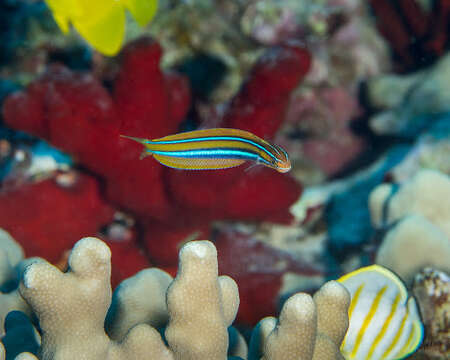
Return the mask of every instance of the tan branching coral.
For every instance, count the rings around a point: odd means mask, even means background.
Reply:
[[[85,238],[78,242],[73,249],[69,261],[71,271],[64,273],[50,264],[45,262],[33,264],[26,269],[20,289],[21,294],[31,306],[38,317],[42,331],[42,341],[40,358],[45,359],[103,359],[110,350],[110,342],[103,329],[103,324],[111,297],[111,287],[109,283],[110,273],[110,250],[105,244],[95,238]]]
[[[19,263],[23,258],[23,250],[6,231],[0,229],[0,285],[2,285],[16,281],[17,274],[19,270],[15,268],[20,266]],[[19,310],[26,313],[30,313],[30,309],[19,293],[17,289],[13,289],[12,291],[6,292],[0,292],[0,338],[4,333],[4,319],[9,312],[15,310]]]
[[[445,174],[432,170],[421,170],[410,180],[401,185],[396,193],[393,184],[383,184],[377,187],[370,195],[369,202],[373,224],[376,228],[388,230],[378,251],[375,262],[393,270],[405,281],[410,285],[416,273],[428,265],[445,271],[450,271],[450,201],[450,178]]]
[[[228,337],[227,328],[235,317],[238,306],[238,297],[237,286],[231,278],[217,276],[217,257],[215,247],[209,242],[197,242],[186,245],[180,253],[180,271],[167,293],[167,301],[170,318],[166,331],[167,348],[156,329],[141,322],[135,326],[128,332],[120,343],[111,340],[106,334],[103,327],[104,320],[111,301],[110,272],[110,251],[104,243],[94,238],[84,238],[76,244],[69,259],[70,272],[63,273],[53,266],[45,262],[33,264],[26,270],[20,290],[24,298],[29,302],[39,319],[42,330],[42,344],[39,358],[44,359],[195,359],[201,358],[216,359],[225,358],[228,346]],[[134,325],[137,321],[128,314],[122,313],[118,321],[117,330],[112,331],[118,337],[123,336],[126,328]],[[171,278],[159,273],[156,277],[161,279],[163,289]]]
[[[262,319],[252,334],[249,359],[258,359],[261,354],[261,360],[296,359],[328,360],[343,359],[339,349],[348,327],[348,310],[350,303],[350,296],[347,290],[340,284],[334,281],[329,281],[312,297],[306,294],[299,293],[289,298],[283,307],[278,321],[272,317]]]
[[[170,318],[166,333],[167,340],[174,352],[176,359],[221,359],[226,358],[228,346],[228,336],[227,329],[235,318],[239,304],[239,298],[237,285],[230,277],[224,276],[218,277],[217,253],[213,244],[209,242],[191,242],[184,246],[180,252],[180,265],[179,272],[173,283],[169,288],[167,295],[167,300]]]
[[[394,185],[390,184],[384,184],[377,187],[370,195],[369,202],[372,218],[374,226],[379,227],[383,225],[389,225],[402,218],[409,215],[419,215],[424,217],[436,226],[440,228],[446,235],[450,237],[450,201],[444,201],[450,199],[450,180],[449,176],[434,170],[421,170],[410,180],[401,185],[400,189],[394,194],[393,191]]]
[[[435,226],[425,218],[417,215],[410,215],[399,221],[397,225],[390,230],[385,237],[377,253],[375,262],[395,271],[406,283],[411,284],[415,274],[424,268],[431,265],[439,269],[450,271],[450,240],[439,228]]]
[[[147,269],[122,283],[115,294],[106,324],[109,337],[104,328],[104,320],[111,302],[111,288],[109,280],[111,269],[109,248],[101,241],[95,238],[84,238],[75,245],[69,259],[69,270],[66,274],[45,261],[33,263],[26,269],[20,291],[39,319],[42,338],[38,359],[67,360],[76,359],[91,360],[149,359],[170,360],[205,359],[212,360],[247,359],[247,347],[241,335],[230,326],[236,315],[239,303],[237,284],[228,276],[218,276],[217,254],[215,246],[210,241],[195,241],[187,243],[180,252],[179,271],[175,279],[161,270]],[[262,320],[253,337],[260,340],[260,344],[253,346],[253,356],[249,354],[249,359],[301,359],[309,360],[342,359],[338,349],[348,326],[347,312],[350,300],[348,292],[337,282],[332,281],[324,285],[312,299],[308,294],[299,293],[288,299],[281,312],[279,320],[268,318]],[[22,353],[15,359],[32,360],[37,358],[29,353]],[[229,330],[236,338],[234,349],[229,349]],[[158,331],[165,327],[164,340]]]
[[[155,328],[161,328],[167,324],[168,320],[168,312],[166,302],[166,295],[167,289],[173,280],[171,276],[162,270],[155,268],[142,270],[134,276],[123,281],[114,292],[111,308],[109,310],[106,325],[107,332],[111,339],[118,341],[122,340],[130,329],[136,325],[142,323],[148,324]]]

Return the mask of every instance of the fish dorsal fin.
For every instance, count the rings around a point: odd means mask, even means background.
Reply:
[[[346,286],[353,287],[361,283],[365,283],[365,290],[368,291],[379,288],[386,285],[393,291],[398,291],[401,296],[401,302],[406,303],[408,297],[408,293],[405,285],[395,274],[386,268],[376,264],[370,266],[364,267],[354,271],[341,277],[338,281]]]
[[[226,128],[213,128],[211,129],[203,129],[186,132],[179,133],[152,140],[152,141],[157,142],[162,141],[181,140],[202,137],[209,137],[232,136],[243,137],[254,141],[266,143],[269,145],[266,141],[251,133],[247,131],[238,129]]]

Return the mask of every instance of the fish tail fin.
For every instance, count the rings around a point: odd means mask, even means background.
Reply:
[[[144,147],[148,147],[148,145],[151,141],[147,139],[134,137],[124,135],[120,135],[120,137],[132,140],[144,145]],[[148,149],[144,149],[139,158],[141,160],[148,156],[152,156],[153,154]]]
[[[137,142],[142,144],[144,145],[148,144],[149,140],[142,138],[133,137],[124,135],[120,135],[120,137],[130,139]]]

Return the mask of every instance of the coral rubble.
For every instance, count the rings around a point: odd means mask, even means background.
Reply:
[[[423,321],[426,329],[426,333],[423,346],[418,355],[424,354],[428,359],[448,359],[450,355],[450,279],[447,273],[430,268],[426,268],[416,275],[413,285],[413,292],[418,301],[420,308]]]

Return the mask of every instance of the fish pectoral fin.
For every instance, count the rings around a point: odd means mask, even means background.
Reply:
[[[248,172],[254,169],[254,168],[260,166],[258,165],[263,165],[259,162],[254,162],[245,169],[244,172]]]
[[[144,150],[140,155],[139,159],[141,160],[149,156],[152,156],[152,153],[146,150]]]

